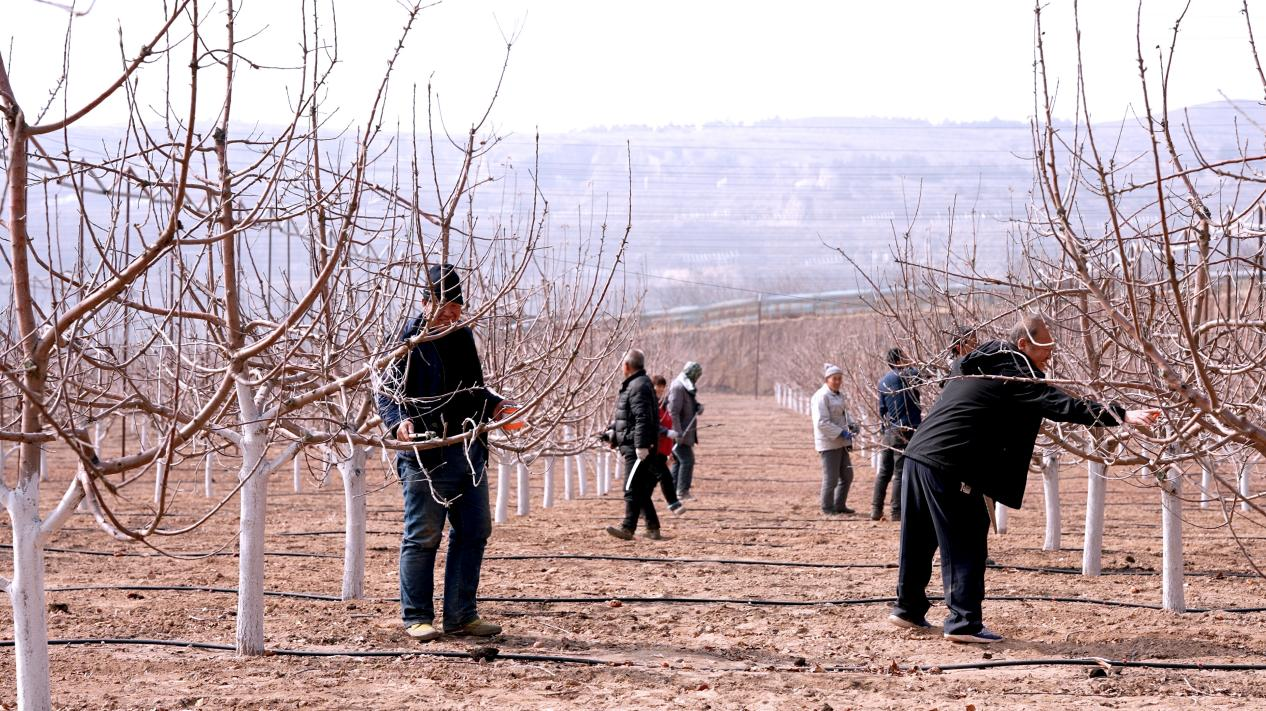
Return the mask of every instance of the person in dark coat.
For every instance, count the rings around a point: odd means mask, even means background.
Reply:
[[[944,637],[954,642],[989,643],[1003,639],[983,625],[982,616],[988,533],[993,500],[1016,510],[1021,507],[1035,441],[1043,419],[1100,427],[1150,424],[1160,417],[1158,410],[1131,410],[1077,398],[1045,382],[1044,368],[1056,347],[1046,322],[1040,315],[1023,315],[1011,332],[1009,341],[987,341],[961,360],[962,377],[950,381],[906,448],[897,593],[897,600],[888,621],[905,628],[930,628],[925,616],[930,606],[926,593],[934,554],[939,546],[945,598],[949,613],[943,628]]]
[[[877,388],[882,448],[872,497],[871,520],[881,520],[889,482],[892,481],[891,520],[900,522],[902,474],[904,463],[904,450],[921,422],[921,407],[918,386],[919,374],[900,348],[894,347],[887,351],[885,358],[891,370],[879,381]]]
[[[441,635],[434,625],[433,580],[434,566],[446,519],[451,525],[443,595],[443,633],[485,636],[499,634],[500,626],[481,620],[476,612],[476,597],[485,547],[491,531],[488,485],[484,471],[488,453],[486,433],[455,444],[398,452],[395,462],[397,474],[403,486],[404,518],[399,567],[402,616],[407,634],[425,642]],[[471,328],[458,325],[464,303],[459,276],[451,264],[429,266],[425,295],[429,308],[425,314],[409,319],[399,335],[399,342],[408,341],[426,333],[447,333],[418,343],[387,368],[375,400],[385,428],[400,441],[420,441],[457,436],[503,414],[503,399],[485,387],[482,367]]]
[[[673,421],[672,429],[676,434],[672,455],[674,462],[671,470],[678,498],[683,502],[693,499],[692,489],[695,464],[694,448],[698,441],[698,419],[705,407],[697,400],[697,384],[704,371],[700,363],[688,361],[682,371],[669,385],[668,396],[668,409]]]
[[[632,540],[640,515],[645,517],[648,539],[661,540],[660,525],[651,497],[658,481],[658,475],[650,459],[657,446],[659,435],[658,404],[651,381],[645,371],[645,357],[642,351],[633,348],[626,353],[622,362],[622,370],[625,377],[618,396],[614,418],[603,439],[618,449],[625,462],[625,515],[621,525],[606,527],[607,533],[622,540]]]

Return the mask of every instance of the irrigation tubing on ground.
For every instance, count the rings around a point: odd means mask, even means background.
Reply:
[[[615,601],[627,604],[681,604],[714,605],[726,604],[767,607],[852,606],[896,603],[896,597],[811,600],[736,598],[611,596],[577,596],[559,597],[537,596],[479,596],[477,602],[533,604],[603,604]],[[47,587],[47,592],[100,591],[112,590],[125,591],[159,591],[237,594],[237,588],[201,586],[124,585],[98,584]],[[1161,606],[1155,604],[1073,597],[1036,595],[987,596],[986,600],[1016,602],[1047,602],[1084,604],[1142,609],[1161,610]],[[264,591],[265,596],[325,601],[343,601],[337,596],[302,592]],[[1221,612],[1226,613],[1247,613],[1266,612],[1266,607],[1220,608],[1205,608],[1189,607],[1185,612],[1192,613]],[[371,598],[383,602],[398,602],[399,598]],[[929,596],[930,601],[942,601],[942,596]]]
[[[924,672],[937,672],[1035,666],[1090,666],[1108,669],[1113,667],[1205,671],[1266,671],[1266,664],[1150,661],[1146,660],[1118,660],[1102,658],[1041,658],[1037,659],[987,660],[977,662],[916,665],[911,669]],[[479,659],[479,651],[465,652],[450,650],[374,650],[269,648],[265,652],[266,656],[379,658],[393,658],[409,656],[425,656],[456,659]],[[59,646],[82,645],[116,645],[161,646],[223,651],[235,651],[234,645],[178,640],[127,638],[69,638],[48,640],[48,645]],[[593,666],[628,666],[630,662],[584,657],[515,653],[503,653],[498,650],[489,658],[515,661]],[[859,667],[831,665],[822,668],[829,672],[858,672]],[[0,648],[16,646],[14,640],[0,640]]]
[[[264,656],[338,657],[383,657],[428,656],[467,659],[474,659],[479,655],[466,652],[443,650],[348,650],[344,649],[328,650],[267,648]],[[70,638],[48,640],[49,645],[118,645],[163,646],[202,649],[218,651],[236,651],[235,645],[177,640],[122,638]],[[503,653],[498,650],[491,658],[519,661],[590,665],[618,665],[624,662],[591,658],[515,653]],[[14,647],[14,640],[0,640],[0,647]]]
[[[510,554],[485,556],[484,560],[522,561],[529,560],[584,560],[673,564],[706,564],[834,569],[897,569],[896,563],[824,562],[719,558],[700,558],[633,556],[598,554]],[[108,557],[162,557],[161,554],[149,553],[46,547],[45,553],[77,554]],[[994,563],[986,566],[991,569],[1069,575],[1082,575],[1081,569]],[[1185,571],[1184,576],[1195,577],[1257,578],[1257,574],[1240,571]],[[1104,568],[1100,575],[1145,576],[1160,576],[1162,571],[1149,568]],[[342,554],[292,551],[268,551],[265,556],[342,559]],[[180,555],[215,557],[236,557],[236,551],[197,552],[181,551]],[[12,549],[11,544],[0,544],[0,549]]]

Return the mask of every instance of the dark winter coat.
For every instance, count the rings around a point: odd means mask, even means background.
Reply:
[[[1093,426],[1118,426],[1124,418],[1124,409],[1117,405],[1108,406],[1074,397],[1043,381],[1046,375],[1012,344],[991,340],[961,359],[962,377],[948,382],[942,394],[907,446],[905,456],[926,464],[954,482],[960,482],[1010,508],[1021,508],[1036,437],[1043,419]],[[994,379],[988,376],[1023,379],[1019,380]]]
[[[631,454],[637,449],[648,449],[653,451],[656,447],[659,434],[658,404],[651,381],[644,370],[638,370],[623,381],[617,400],[614,418],[610,426],[612,441],[624,454]]]
[[[472,331],[464,326],[438,339],[422,342],[391,364],[383,374],[383,385],[376,397],[379,413],[386,428],[393,433],[400,421],[412,419],[415,433],[433,432],[437,437],[448,437],[472,429],[476,424],[489,421],[502,399],[484,387],[482,367]],[[424,318],[416,317],[407,322],[398,339],[404,341],[416,336],[424,326]],[[423,466],[438,466],[443,458],[439,449],[422,450]]]
[[[912,367],[899,370],[891,370],[878,382],[878,406],[882,432],[895,426],[905,430],[916,430],[921,422],[921,408],[919,392],[916,386],[917,372]]]

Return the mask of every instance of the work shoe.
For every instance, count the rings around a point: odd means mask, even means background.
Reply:
[[[678,498],[681,502],[695,500],[695,496],[688,492],[678,492]]]
[[[645,535],[647,539],[659,541],[664,539],[659,529],[648,529]]]
[[[432,623],[416,623],[406,627],[406,633],[411,637],[420,641],[430,641],[440,637],[442,633],[434,627]]]
[[[944,638],[950,641],[960,643],[988,644],[1003,641],[1003,637],[983,627],[975,633],[962,633],[958,634],[944,633]]]
[[[849,515],[857,513],[856,511],[846,506],[844,506],[839,509],[837,513]]]
[[[627,541],[634,539],[634,532],[623,527],[609,526],[605,530],[610,535],[616,538]]]
[[[889,623],[901,628],[910,629],[928,629],[933,626],[923,617],[916,619],[912,619],[896,613],[892,613],[886,618]]]
[[[898,509],[890,514],[890,520],[895,523],[899,523],[901,520],[901,513]]]
[[[491,637],[502,633],[502,627],[496,624],[484,621],[480,618],[476,618],[468,622],[453,630],[446,630],[447,634],[459,636]]]
[[[878,521],[882,519],[882,510],[877,508],[873,508],[870,515],[870,520],[874,521]]]
[[[669,508],[670,512],[676,516],[681,516],[686,513],[686,509],[684,505],[679,501],[670,505]]]

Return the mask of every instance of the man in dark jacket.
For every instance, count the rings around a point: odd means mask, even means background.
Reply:
[[[1045,382],[1043,370],[1055,347],[1045,320],[1039,315],[1024,315],[1011,331],[1010,342],[993,341],[985,343],[961,360],[962,377],[950,381],[907,447],[896,604],[888,620],[899,627],[930,628],[925,616],[930,606],[926,593],[934,553],[939,545],[945,597],[949,612],[943,631],[945,639],[958,642],[989,643],[1003,639],[981,623],[991,499],[1016,510],[1021,507],[1033,448],[1043,418],[1098,427],[1150,423],[1159,418],[1159,410],[1126,410],[1076,398]]]
[[[605,529],[610,535],[623,540],[632,540],[640,514],[645,516],[648,539],[657,540],[661,538],[659,521],[651,497],[658,478],[649,459],[657,445],[659,433],[658,405],[651,381],[645,371],[645,357],[642,351],[633,348],[625,354],[622,364],[624,378],[617,401],[614,418],[605,435],[607,442],[618,449],[625,462],[625,515],[620,527],[610,526]]]
[[[402,617],[408,635],[426,642],[442,635],[434,626],[433,577],[435,560],[446,519],[452,524],[445,574],[443,609],[443,632],[487,637],[500,633],[501,627],[478,618],[475,602],[485,546],[491,532],[488,485],[484,472],[488,452],[486,434],[445,446],[400,451],[396,458],[396,470],[404,491],[404,521],[399,565]],[[502,399],[484,387],[482,368],[471,328],[458,325],[464,303],[459,276],[451,265],[434,265],[428,268],[427,314],[408,320],[399,339],[406,342],[428,333],[443,333],[439,337],[419,342],[386,370],[376,400],[385,428],[400,441],[423,441],[458,436],[502,414]]]
[[[878,405],[883,449],[880,454],[880,463],[876,478],[872,499],[871,520],[879,520],[882,516],[889,481],[892,480],[891,519],[899,522],[901,517],[901,494],[904,451],[911,437],[921,422],[921,406],[917,386],[918,374],[900,348],[895,347],[888,350],[885,358],[891,370],[878,382]]]

